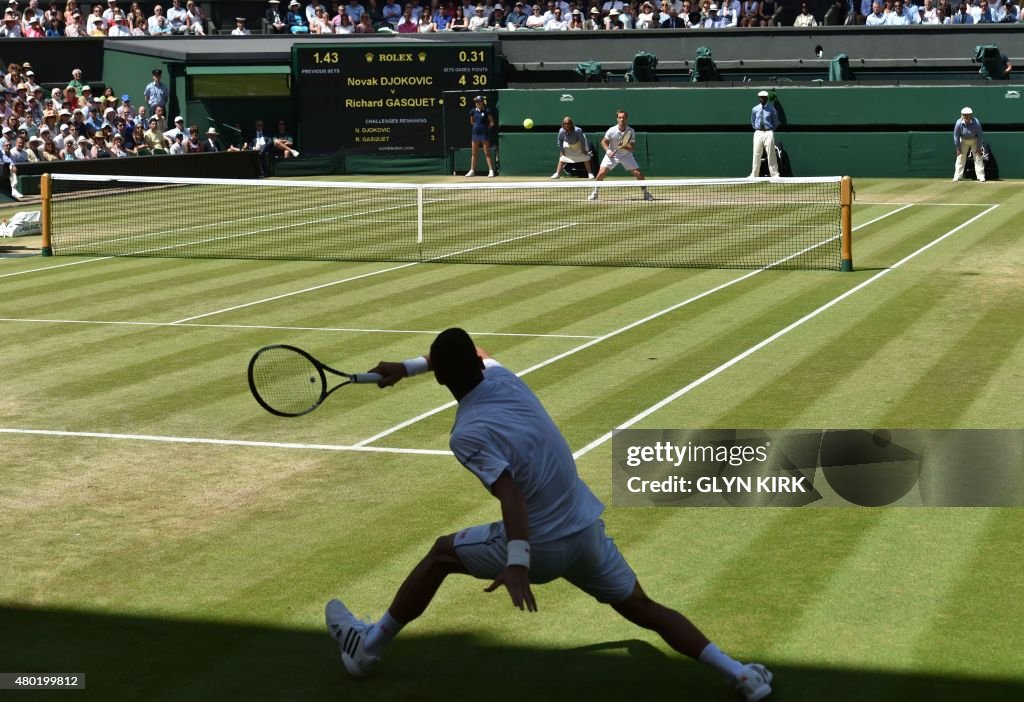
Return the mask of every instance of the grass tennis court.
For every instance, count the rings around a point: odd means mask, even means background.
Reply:
[[[403,631],[368,681],[348,680],[323,625],[323,604],[338,595],[359,614],[380,616],[398,584],[438,535],[498,518],[497,504],[446,451],[451,396],[428,376],[388,389],[347,387],[306,418],[280,419],[261,411],[249,394],[244,371],[252,351],[268,343],[293,343],[346,371],[423,353],[438,330],[458,324],[535,389],[577,453],[580,472],[602,500],[610,503],[610,429],[629,424],[638,428],[1024,427],[1024,307],[1020,183],[860,180],[854,212],[854,272],[473,265],[74,257],[0,259],[0,477],[0,672],[84,672],[88,691],[66,694],[100,700],[450,700],[454,699],[733,700],[715,676],[563,583],[536,588],[540,613],[526,616],[470,578],[450,578],[425,616]],[[1019,558],[1024,509],[624,509],[610,505],[604,520],[649,594],[693,618],[715,642],[740,659],[764,661],[776,674],[774,700],[1017,700],[1024,697],[1024,591]]]

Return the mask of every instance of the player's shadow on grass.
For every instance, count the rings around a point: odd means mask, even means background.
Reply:
[[[495,643],[482,634],[431,634],[429,621],[396,639],[370,680],[351,680],[344,674],[335,644],[319,629],[304,630],[7,607],[0,607],[0,673],[85,673],[87,690],[68,694],[76,700],[328,700],[349,702],[411,700],[541,700],[639,702],[650,700],[728,701],[736,699],[710,671],[639,640],[604,642],[574,649],[542,649]],[[779,702],[942,701],[979,700],[995,702],[1024,699],[1024,683],[872,671],[786,665],[764,660],[777,674],[776,695],[770,698]],[[3,699],[39,700],[39,692],[4,693]],[[513,641],[516,632],[503,632]]]

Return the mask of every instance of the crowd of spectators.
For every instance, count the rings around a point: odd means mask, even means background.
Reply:
[[[244,142],[239,135],[233,143],[225,142],[215,128],[201,129],[195,124],[188,126],[180,115],[168,123],[165,111],[166,93],[152,88],[161,85],[159,70],[154,71],[153,82],[146,86],[146,104],[134,105],[129,94],[118,95],[110,86],[99,92],[84,82],[81,70],[74,69],[66,87],[46,90],[37,83],[30,63],[11,63],[0,79],[0,163],[9,165],[60,160],[82,160],[168,154],[173,155],[225,151],[254,150],[260,152],[263,161],[294,156],[294,142],[283,119],[272,133],[263,134],[263,121],[256,121],[252,139]]]
[[[317,0],[269,0],[262,25],[271,34],[351,34],[385,32],[410,33],[537,30],[542,31],[603,30],[638,30],[664,28],[695,28],[766,27],[783,25],[783,8],[780,0],[578,0],[539,0],[520,2],[469,1],[409,0],[403,4],[392,0],[343,0],[325,5]],[[0,37],[104,36],[113,37],[186,35],[204,36],[212,26],[195,0],[172,0],[150,6],[150,14],[144,13],[139,2],[120,3],[116,0],[79,9],[77,0],[50,3],[44,11],[37,0],[28,0],[23,9],[17,0],[8,0]],[[804,4],[792,25],[799,27],[851,24],[874,26],[947,24],[1019,23],[1020,13],[1016,0],[920,0],[835,0],[823,10]],[[237,17],[231,35],[250,35],[245,17]]]
[[[351,0],[331,3],[330,9],[317,0],[302,5],[298,0],[270,0],[264,23],[272,34],[345,34],[387,31],[410,33],[497,31],[644,30],[662,28],[693,28],[770,27],[783,25],[784,9],[780,0],[550,0],[493,2],[426,0],[409,0],[403,4],[393,0]],[[921,6],[913,0],[883,0],[833,0],[832,4],[802,5],[794,21],[791,14],[784,24],[799,27],[852,24],[942,24],[1016,22],[1021,18],[1014,0],[971,0],[955,7],[966,19],[957,20],[948,0],[924,0]]]

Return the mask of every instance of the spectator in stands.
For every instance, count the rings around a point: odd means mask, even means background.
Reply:
[[[170,144],[166,152],[171,155],[182,155],[186,153],[185,148],[185,133],[178,133]]]
[[[600,8],[592,7],[588,10],[586,19],[584,21],[584,30],[593,31],[603,29],[603,19]]]
[[[432,15],[428,12],[423,12],[420,17],[417,26],[417,33],[433,33],[437,31],[436,26],[433,21]]]
[[[937,24],[936,17],[936,12],[937,8],[933,5],[933,0],[924,0],[923,6],[921,9],[921,23],[929,25]]]
[[[0,26],[0,38],[19,38],[23,36],[21,24],[15,11],[10,8],[6,8],[4,15],[3,26]]]
[[[160,130],[158,121],[156,117],[149,118],[149,129],[144,132],[143,137],[143,142],[147,148],[152,152],[155,150],[164,148],[166,143],[166,139],[163,132]],[[180,129],[177,133],[181,133]]]
[[[290,33],[294,35],[301,34],[309,34],[310,30],[309,25],[301,8],[299,0],[291,0],[286,20]]]
[[[188,14],[186,8],[181,4],[181,0],[172,0],[172,6],[166,10],[167,23],[170,27],[172,35],[184,35],[188,30]]]
[[[408,7],[404,10],[402,20],[397,27],[397,31],[400,33],[418,33],[418,26],[412,15],[412,10]]]
[[[196,4],[193,0],[188,0],[186,4],[186,14],[187,32],[195,36],[206,36],[206,20],[200,5]]]
[[[545,20],[542,13],[542,8],[539,3],[535,3],[532,8],[531,12],[527,17],[524,23],[525,28],[530,29],[543,29],[546,21]]]
[[[468,16],[468,27],[469,31],[476,32],[485,30],[487,27],[487,18],[485,14],[485,9],[483,5],[477,5],[474,9],[472,16]]]
[[[761,22],[759,14],[760,0],[742,0],[740,12],[739,24],[743,27],[757,27],[761,26]]]
[[[46,28],[46,37],[60,37],[65,36],[65,25],[60,16],[53,16],[48,21]]]
[[[739,26],[740,3],[739,0],[719,0],[719,16],[722,20],[719,25],[720,28],[731,28]]]
[[[108,28],[108,23],[104,20],[102,15],[103,9],[101,5],[95,5],[86,20],[86,28],[88,36],[105,36]]]
[[[125,141],[125,147],[132,155],[137,156],[149,155],[150,153],[146,143],[144,129],[141,123],[136,123],[131,133],[131,143],[129,144],[127,138]]]
[[[108,37],[126,37],[131,36],[131,31],[128,27],[127,22],[127,18],[123,15],[119,14],[114,17],[114,22],[108,31]]]
[[[243,17],[235,17],[236,27],[232,30],[231,35],[234,36],[248,36],[252,34],[246,26],[246,19]]]
[[[129,28],[134,30],[135,28],[140,26],[144,29],[148,29],[148,22],[144,14],[141,9],[140,2],[132,1],[129,9],[126,14],[128,21]]]
[[[528,16],[524,10],[524,6],[522,2],[514,2],[512,10],[508,13],[505,19],[505,25],[507,29],[514,30],[525,27],[526,20]]]
[[[886,16],[885,21],[885,26],[905,26],[910,24],[910,23],[906,15],[902,0],[895,0],[893,8]]]
[[[107,8],[102,13],[103,18],[106,20],[108,27],[113,23],[116,15],[120,13],[117,3],[117,0],[107,0]]]
[[[283,120],[279,120],[276,124],[276,130],[272,142],[274,149],[273,153],[275,158],[289,158],[293,157],[294,145],[294,140],[288,131],[286,122]]]
[[[161,130],[164,131],[167,129],[167,119],[164,106],[156,106],[153,110],[153,116],[158,120],[158,124]]]
[[[674,6],[669,6],[668,14],[668,18],[662,21],[661,27],[667,29],[681,29],[686,28],[687,24],[686,19],[680,15]]]
[[[356,27],[347,13],[343,11],[339,11],[335,18],[338,22],[332,25],[332,31],[336,34],[354,34],[356,31]],[[371,19],[369,13],[365,13],[361,16],[367,18],[369,22]],[[362,18],[359,19],[361,23]]]
[[[969,10],[969,6],[965,3],[961,3],[956,13],[952,18],[952,24],[957,25],[969,25],[974,24],[974,19]]]
[[[130,154],[125,147],[123,135],[115,133],[111,138],[111,142],[108,149],[110,157],[117,158],[121,158],[128,157]]]
[[[987,24],[996,23],[997,21],[996,17],[986,0],[982,0],[977,7],[978,7],[975,17],[975,24]]]
[[[28,162],[29,158],[26,152],[27,150],[26,138],[19,134],[14,140],[14,144],[7,155],[11,162],[15,165]]]
[[[181,116],[176,116],[174,122],[173,127],[167,130],[162,132],[164,139],[169,142],[169,141],[173,140],[174,136],[179,133],[183,133],[187,134],[183,117]],[[153,120],[157,119],[154,115]]]
[[[794,27],[802,27],[802,28],[818,26],[818,21],[810,11],[807,4],[803,3],[801,6],[801,11],[794,22]]]
[[[360,18],[366,11],[362,4],[360,4],[359,0],[351,0],[343,7],[345,14],[347,14],[353,25],[359,22]]]
[[[71,24],[73,15],[75,11],[79,10],[77,0],[67,0],[63,14],[63,18],[66,25]]]
[[[1006,0],[1005,4],[999,9],[998,16],[998,21],[1001,23],[1016,23],[1020,21],[1020,16],[1019,9],[1014,0]]]
[[[185,154],[202,153],[203,149],[203,143],[200,138],[198,126],[194,124],[189,126],[185,134],[185,138],[183,142],[183,150]]]
[[[280,9],[280,0],[269,0],[269,7],[266,11],[265,16],[269,32],[276,34],[281,34],[286,33],[288,26],[286,21],[286,17],[281,14]]]
[[[28,38],[42,38],[46,35],[41,23],[40,19],[33,16],[25,19],[25,28],[23,31],[22,36]]]
[[[218,141],[219,134],[215,127],[210,127],[206,133],[206,138],[202,145],[201,151],[204,153],[215,153],[221,151]]]
[[[312,0],[305,6],[304,10],[307,20],[311,27],[316,16],[316,11],[321,8],[326,15],[327,10],[319,0]]]
[[[326,12],[321,6],[315,10],[314,17],[310,20],[310,34],[331,34],[335,33],[330,20],[326,15]]]
[[[383,6],[382,13],[383,21],[394,30],[402,19],[403,9],[401,4],[395,0],[391,0]]]
[[[760,13],[762,21],[762,26],[769,26],[767,27],[779,26],[779,22],[784,9],[778,0],[762,0],[761,4]]]
[[[84,136],[80,136],[77,143],[77,147],[74,154],[76,160],[91,160],[96,158],[97,154],[92,141]]]
[[[865,20],[865,24],[868,26],[883,26],[885,23],[885,16],[883,13],[881,4],[876,1],[872,3],[872,10]]]
[[[641,6],[636,18],[636,29],[650,29],[656,27],[655,16],[655,12],[653,6],[649,1],[645,1]]]
[[[87,36],[87,32],[84,21],[80,11],[75,10],[72,15],[72,20],[64,27],[64,35],[67,37],[83,37]]]
[[[551,18],[545,23],[544,28],[545,31],[565,31],[568,27],[568,23],[563,16],[561,8],[555,7]],[[476,13],[482,13],[482,9],[478,8]],[[472,22],[474,18],[470,19],[471,25],[471,31],[473,28]]]

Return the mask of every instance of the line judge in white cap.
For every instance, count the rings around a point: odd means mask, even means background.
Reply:
[[[974,117],[972,108],[965,106],[961,111],[961,115],[955,124],[953,132],[953,137],[956,154],[955,170],[953,182],[960,181],[963,177],[968,151],[972,151],[977,179],[980,183],[985,181],[984,145],[983,131],[980,122]]]
[[[769,102],[769,92],[762,90],[757,95],[759,102],[752,110],[751,117],[751,124],[753,131],[753,158],[750,178],[759,177],[762,153],[767,150],[770,177],[779,177],[779,173],[774,138],[774,131],[778,124],[778,116],[776,110]]]

